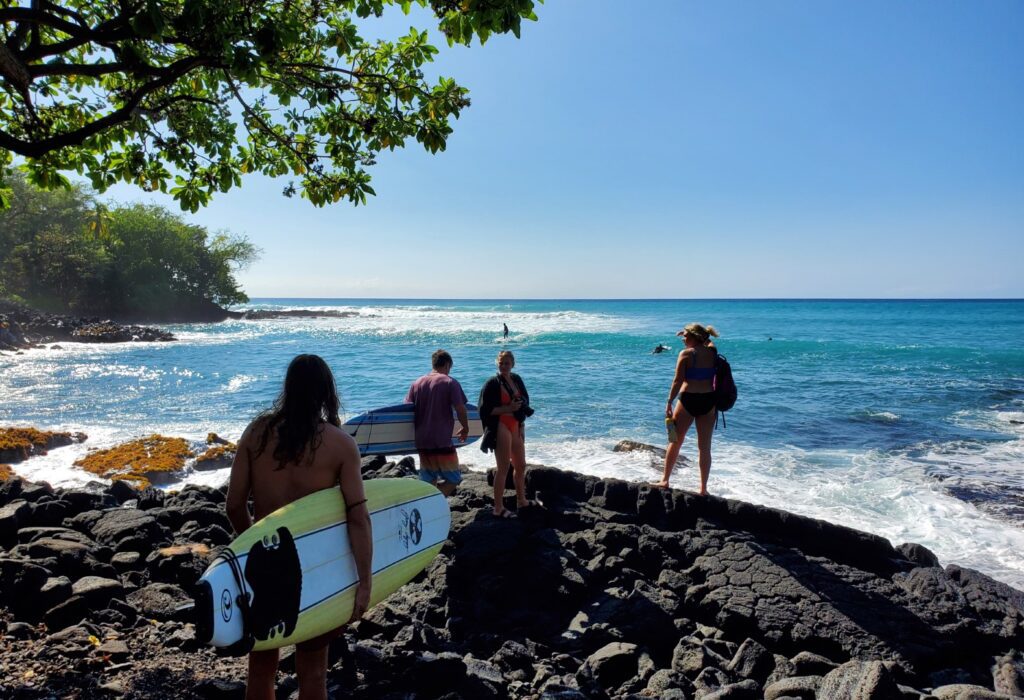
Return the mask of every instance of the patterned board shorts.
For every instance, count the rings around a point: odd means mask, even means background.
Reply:
[[[432,484],[440,481],[457,485],[463,480],[459,465],[458,457],[455,447],[438,449],[422,450],[418,452],[420,463],[419,479]]]

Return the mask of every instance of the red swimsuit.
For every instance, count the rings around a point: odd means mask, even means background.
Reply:
[[[519,426],[519,422],[512,413],[499,414],[499,420],[501,424],[505,425],[512,434],[518,434]],[[501,406],[511,405],[513,399],[503,385],[501,388]]]

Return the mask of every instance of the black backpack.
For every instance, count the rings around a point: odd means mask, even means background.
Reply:
[[[714,388],[716,409],[722,415],[723,427],[726,427],[724,412],[730,410],[736,402],[738,392],[733,377],[731,367],[725,356],[716,353]]]

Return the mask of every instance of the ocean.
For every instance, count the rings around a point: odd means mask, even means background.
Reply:
[[[16,465],[17,474],[58,485],[81,485],[90,479],[71,464],[88,450],[155,433],[203,441],[209,431],[236,440],[249,420],[276,397],[289,359],[300,352],[323,355],[336,374],[346,416],[401,401],[411,381],[430,370],[430,353],[444,347],[455,357],[452,373],[474,402],[501,349],[512,349],[537,411],[526,427],[528,462],[640,482],[656,480],[662,467],[647,454],[611,450],[623,438],[664,446],[663,408],[680,343],[673,334],[688,322],[712,323],[720,332],[719,349],[732,363],[740,399],[714,435],[710,493],[767,505],[877,533],[895,543],[918,542],[932,549],[943,562],[972,567],[1024,590],[1024,301],[875,300],[467,301],[332,299],[256,299],[242,308],[319,309],[349,312],[345,317],[279,319],[168,326],[179,342],[94,345],[63,343],[60,348],[0,356],[0,424],[86,432],[89,440]],[[682,450],[692,466],[675,470],[672,485],[693,490],[697,485],[695,436],[691,429]],[[172,489],[186,483],[222,484],[228,471],[187,471]],[[470,446],[459,451],[464,464],[481,470],[493,465],[493,458]],[[659,355],[650,351],[661,342],[673,349]],[[507,342],[502,337],[502,323],[511,329]]]

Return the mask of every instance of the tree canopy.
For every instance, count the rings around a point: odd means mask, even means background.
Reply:
[[[345,199],[358,205],[373,193],[368,170],[382,149],[395,149],[413,140],[432,153],[445,148],[453,120],[469,105],[468,91],[450,78],[427,80],[422,69],[438,52],[425,31],[414,27],[398,39],[365,39],[361,34],[363,22],[394,5],[409,13],[411,0],[33,0],[0,0],[0,208],[5,207],[11,192],[4,184],[15,156],[20,156],[31,184],[48,189],[69,184],[60,171],[83,173],[100,192],[120,181],[172,194],[185,210],[195,211],[214,195],[240,185],[243,173],[296,177],[284,190],[286,195],[299,194],[319,206]],[[448,43],[470,44],[475,35],[482,44],[492,34],[512,32],[518,37],[522,19],[535,20],[535,0],[413,0],[431,12]]]
[[[158,319],[207,310],[211,302],[223,306],[248,301],[234,277],[234,271],[254,261],[258,251],[247,239],[223,233],[210,234],[205,228],[185,222],[179,215],[155,205],[104,206],[82,185],[46,192],[29,184],[17,173],[11,179],[11,205],[0,213],[0,297],[11,296],[43,309]]]

